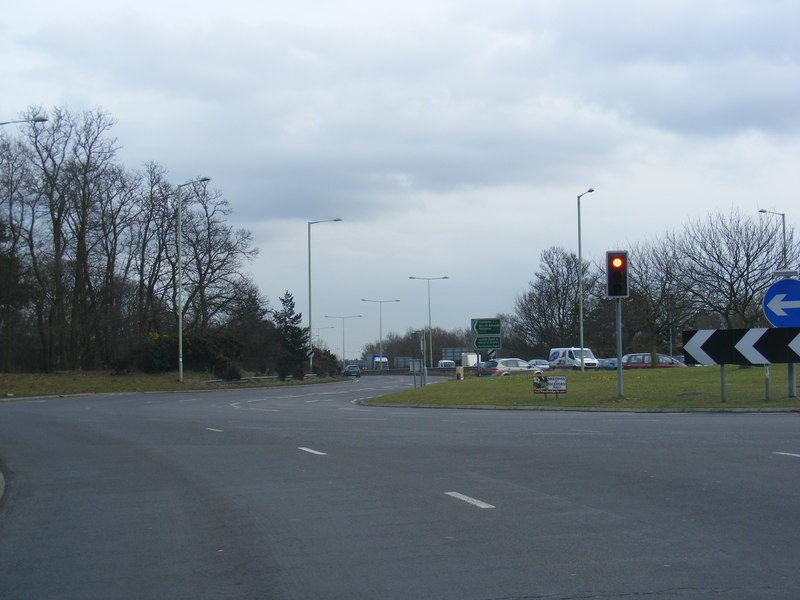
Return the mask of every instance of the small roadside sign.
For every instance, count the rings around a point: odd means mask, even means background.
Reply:
[[[566,376],[549,376],[537,375],[533,377],[533,390],[534,394],[561,394],[567,392],[567,385]]]

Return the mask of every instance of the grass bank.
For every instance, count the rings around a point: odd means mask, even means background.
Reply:
[[[742,368],[735,366],[726,366],[726,403],[721,402],[720,367],[698,367],[682,369],[662,369],[628,370],[623,372],[623,396],[617,396],[617,371],[580,372],[570,371],[555,371],[549,374],[567,376],[567,394],[533,394],[532,377],[526,376],[476,378],[433,385],[384,396],[375,400],[376,404],[405,405],[515,407],[529,407],[536,406],[558,408],[573,407],[595,409],[613,408],[622,409],[684,410],[689,409],[800,409],[800,399],[788,397],[787,365],[773,365],[770,369],[771,392],[769,402],[765,396],[765,371],[763,367]]]
[[[216,390],[228,387],[256,387],[296,385],[306,383],[319,383],[333,379],[310,379],[302,382],[294,381],[281,382],[275,379],[264,379],[254,378],[236,382],[227,381],[211,382],[208,374],[203,373],[185,372],[183,384],[177,381],[177,373],[157,374],[153,375],[140,373],[112,374],[101,372],[69,372],[46,374],[0,374],[0,401],[21,397],[52,396],[97,393],[117,393],[204,390]]]

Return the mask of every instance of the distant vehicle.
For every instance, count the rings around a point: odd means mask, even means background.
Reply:
[[[622,369],[651,368],[651,353],[631,353],[622,357]],[[687,366],[685,364],[668,355],[661,354],[657,354],[658,363],[657,368],[682,368]]]
[[[439,360],[437,364],[438,368],[455,368],[456,365],[454,360]]]
[[[347,377],[353,377],[360,378],[361,374],[361,369],[359,365],[354,364],[350,364],[345,367],[343,374]]]
[[[583,365],[585,369],[598,369],[598,363],[590,348],[585,348],[581,349],[576,347],[570,347],[568,348],[551,348],[549,355],[549,364],[551,368],[567,368],[580,369],[581,365],[581,354],[583,357]]]
[[[532,359],[528,361],[530,364],[543,370],[547,370],[551,367],[547,359]]]
[[[478,374],[479,377],[495,376],[506,376],[518,374],[541,374],[542,370],[519,358],[502,358],[483,362],[479,365]]]
[[[601,370],[616,370],[618,366],[617,358],[598,358],[598,368]]]

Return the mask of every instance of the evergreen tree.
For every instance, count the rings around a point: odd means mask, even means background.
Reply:
[[[305,371],[305,362],[307,358],[307,338],[305,330],[300,325],[302,318],[302,313],[296,313],[293,295],[287,290],[279,300],[281,309],[273,311],[273,318],[278,331],[282,347],[278,361],[278,374],[281,381],[291,376],[299,380],[303,379]]]

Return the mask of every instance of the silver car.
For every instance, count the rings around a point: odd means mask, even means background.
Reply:
[[[497,376],[506,376],[518,374],[529,374],[534,375],[541,374],[542,370],[524,360],[517,358],[501,358],[487,361],[480,364],[478,371],[478,377]]]

